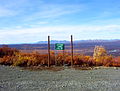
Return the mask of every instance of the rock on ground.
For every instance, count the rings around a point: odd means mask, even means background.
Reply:
[[[66,68],[63,70],[59,71],[41,70],[34,71],[26,70],[22,70],[22,69],[17,67],[3,66],[0,65],[0,91],[120,91],[120,68],[117,68],[117,70],[114,68],[104,68],[89,70],[76,70],[72,68]]]

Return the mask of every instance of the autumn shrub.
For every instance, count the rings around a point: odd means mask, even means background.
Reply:
[[[43,54],[33,51],[35,52],[29,53],[24,53],[20,52],[17,50],[13,48],[3,47],[1,48],[0,49],[0,64],[6,65],[21,66],[25,66],[23,67],[27,66],[31,67],[32,66],[47,66],[48,64],[48,54]],[[78,65],[82,67],[100,66],[115,66],[120,67],[120,56],[118,57],[114,57],[110,55],[107,54],[107,52],[103,46],[96,46],[94,50],[93,58],[92,56],[88,56],[81,54],[75,54],[73,57],[73,63],[74,65]],[[70,66],[71,64],[71,54],[69,53],[57,53],[57,55],[55,55],[54,51],[51,51],[50,65],[58,65],[60,66],[65,64],[66,65]]]
[[[90,56],[80,55],[76,55],[78,56],[74,56],[74,65],[87,66],[93,66],[94,65],[93,62],[93,58]]]
[[[71,57],[70,56],[66,56],[65,61],[64,59],[64,64],[71,65]]]
[[[86,56],[82,54],[78,54],[80,55],[75,55],[73,58],[73,63],[74,65],[85,66],[93,66],[94,65],[93,62],[93,58],[90,56]],[[68,55],[65,59],[65,63],[69,65],[71,65],[71,55]]]
[[[24,54],[22,53],[18,53],[17,55],[16,53],[17,61],[16,59],[13,63],[13,66],[27,66],[27,62],[29,58],[29,55]]]
[[[17,59],[16,56],[5,56],[2,58],[0,58],[0,64],[8,65],[12,65],[15,59],[16,60]]]
[[[13,48],[10,48],[5,46],[1,48],[0,49],[0,57],[9,56],[15,56],[15,54],[19,52],[17,49]]]
[[[34,66],[43,65],[47,65],[47,55],[46,54],[32,53],[20,53],[15,56],[17,56],[17,60],[12,64],[15,66]]]
[[[113,56],[108,55],[107,52],[103,46],[95,46],[94,51],[93,58],[95,62],[96,66],[110,66],[111,65],[112,57]]]
[[[112,63],[113,59],[114,58],[110,55],[106,56],[104,56],[102,61],[102,65],[105,66],[112,66],[113,61]]]
[[[86,66],[94,66],[95,64],[94,63],[96,62],[93,61],[93,57],[89,56],[83,56],[83,64],[81,65]]]
[[[73,60],[73,64],[76,65],[82,65],[83,63],[83,57],[85,56],[81,55],[78,55],[74,56]]]
[[[14,48],[10,48],[6,46],[2,46],[4,47],[0,48],[0,64],[8,65],[12,65],[14,60],[18,59],[16,57],[16,53],[20,53],[18,52],[20,51]]]
[[[113,58],[112,62],[112,66],[115,67],[120,67],[120,56]]]
[[[63,60],[64,55],[61,53],[60,53],[56,55],[55,60],[55,64],[58,65],[63,65],[64,58]]]

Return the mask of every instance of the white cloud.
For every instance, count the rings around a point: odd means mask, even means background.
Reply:
[[[114,31],[112,32],[117,31],[119,31],[120,30],[120,26],[118,25],[112,25],[98,26],[87,26],[83,25],[85,26],[52,26],[46,27],[48,26],[43,27],[31,28],[21,28],[21,26],[17,26],[15,26],[19,28],[20,27],[20,29],[12,29],[8,30],[10,29],[6,30],[0,30],[1,31],[0,36],[16,35],[29,34],[27,35],[32,34],[42,33],[51,34],[55,34],[59,33],[57,34],[61,33],[65,34],[64,33],[68,34],[72,33],[87,32],[94,32],[101,31],[105,32],[103,31],[109,32]]]
[[[77,40],[84,39],[92,39],[99,38],[97,39],[102,38],[115,38],[115,37],[110,37],[110,36],[111,35],[112,36],[112,33],[114,36],[114,34],[118,36],[119,32],[120,33],[119,29],[120,31],[120,26],[118,25],[106,25],[104,26],[53,26],[55,27],[51,26],[47,27],[48,26],[44,27],[31,28],[27,28],[13,29],[0,30],[1,31],[0,35],[1,43],[29,43],[42,40],[47,40],[47,36],[49,35],[52,36],[52,39],[65,40],[65,39],[70,40],[68,39],[71,34],[75,36]],[[98,37],[95,36],[97,35]],[[110,34],[108,35],[106,34]],[[106,37],[103,37],[104,36]]]

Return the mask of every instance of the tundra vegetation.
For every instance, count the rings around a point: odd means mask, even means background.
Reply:
[[[48,59],[48,55],[46,54],[39,53],[34,51],[35,52],[29,53],[24,53],[19,51],[19,50],[12,48],[10,48],[6,46],[0,48],[0,64],[3,65],[17,66],[24,67],[41,66],[47,66]],[[82,54],[78,54],[74,55],[73,60],[73,62],[74,66],[87,67],[99,66],[116,67],[120,67],[120,56],[116,57],[112,56],[113,55],[108,55],[107,52],[103,46],[95,46],[94,51],[94,52],[93,56],[90,56]],[[71,64],[71,57],[70,53],[64,53],[64,56],[62,53],[58,53],[55,57],[55,54],[52,50],[51,53],[51,59],[50,64],[51,66],[54,65],[62,66],[63,64],[66,65],[70,66]]]

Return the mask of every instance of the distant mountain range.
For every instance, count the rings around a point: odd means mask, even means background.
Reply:
[[[107,50],[109,54],[116,56],[120,56],[120,41],[119,39],[116,39],[112,40],[75,40],[73,44],[74,44],[74,51],[75,49],[74,53],[82,53],[86,55],[91,55],[91,56],[93,55],[93,51],[95,46],[104,46],[106,50]],[[41,53],[47,53],[48,45],[47,46],[47,41],[40,41],[36,43],[22,44],[8,44],[7,46],[11,48],[15,48],[21,51],[28,52],[32,52],[37,50],[38,51]],[[70,41],[64,40],[51,40],[51,44],[50,42],[51,46],[50,45],[51,49],[51,50],[55,50],[55,45],[53,44],[58,43],[63,43],[65,44],[65,48],[66,52],[69,52],[70,48]],[[6,46],[7,45],[2,45],[1,43],[0,47]]]
[[[120,41],[120,39],[116,39],[108,40],[99,40],[95,39],[97,40],[75,40],[74,43],[93,43],[106,42],[115,42]],[[64,44],[70,43],[70,41],[64,40],[51,40],[50,42],[51,44],[60,43],[66,43]],[[40,41],[36,43],[34,44],[47,44],[49,42],[47,41]]]
[[[60,43],[69,43],[69,41],[65,40],[51,40],[50,42],[51,44]],[[37,44],[47,44],[49,42],[47,41],[41,41],[37,42]]]

